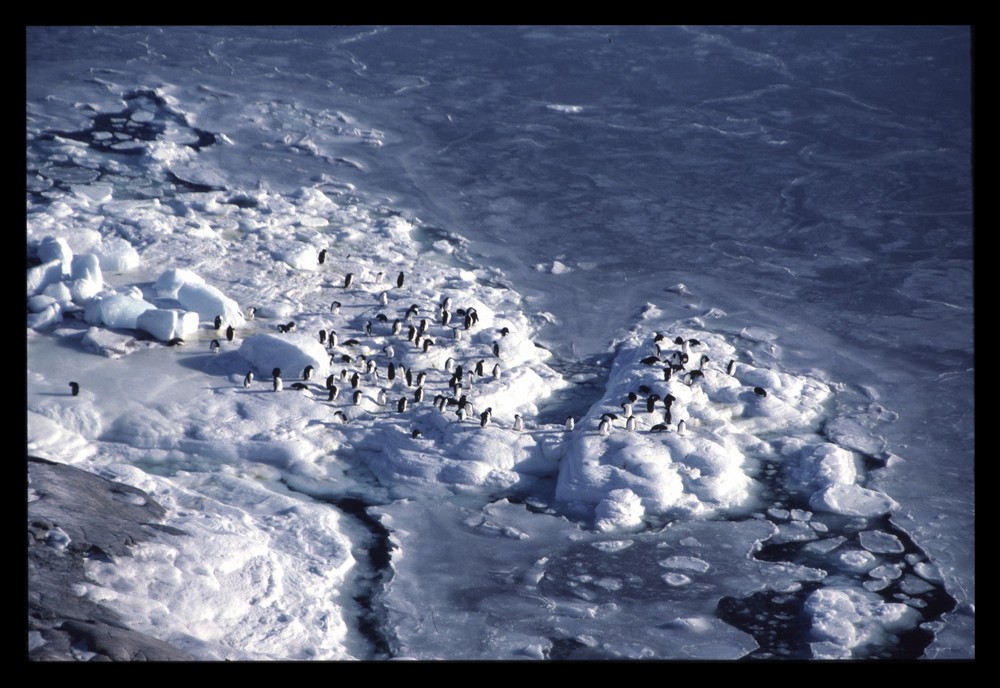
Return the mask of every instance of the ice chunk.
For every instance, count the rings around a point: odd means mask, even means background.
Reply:
[[[280,368],[286,377],[298,376],[308,364],[313,366],[317,377],[327,376],[329,369],[329,358],[325,348],[316,338],[302,334],[291,333],[282,335],[272,334],[260,334],[252,335],[243,340],[238,353],[263,374],[270,375],[273,368]]]
[[[810,506],[814,509],[852,516],[873,517],[882,515],[899,508],[899,504],[884,493],[854,485],[834,484],[813,494],[810,500]]]
[[[62,237],[46,237],[40,244],[38,248],[38,257],[44,263],[55,261],[61,261],[64,274],[69,274],[70,265],[73,255],[68,243]]]
[[[202,320],[214,321],[216,316],[222,316],[224,322],[235,327],[241,326],[246,321],[236,301],[227,297],[218,289],[208,284],[200,283],[184,282],[178,289],[176,299],[184,309],[198,313]]]
[[[120,294],[111,294],[105,296],[92,299],[87,304],[85,311],[85,319],[89,324],[96,325],[102,324],[110,328],[123,329],[137,329],[137,318],[144,312],[156,308],[153,304],[137,298]]]
[[[140,314],[136,324],[137,328],[149,333],[161,341],[166,342],[178,337],[183,338],[198,330],[199,317],[197,313],[172,309],[151,309]]]
[[[62,261],[58,259],[32,267],[27,270],[27,295],[31,296],[39,294],[50,284],[57,283],[62,280],[63,272],[63,265]]]
[[[864,531],[859,534],[861,545],[867,550],[874,553],[901,553],[905,551],[905,547],[898,537],[889,533],[882,531]]]
[[[102,268],[112,272],[126,272],[139,266],[140,260],[139,256],[135,249],[125,240],[117,237],[105,239],[95,250]]]
[[[882,644],[887,634],[916,627],[921,618],[918,612],[905,604],[895,603],[884,603],[879,596],[864,590],[844,587],[827,587],[814,591],[806,601],[804,608],[811,617],[813,635],[822,645],[813,645],[814,656],[826,658],[845,658],[864,655],[859,650],[868,644]]]
[[[203,285],[205,281],[202,277],[189,270],[180,268],[172,268],[163,272],[157,280],[154,286],[158,296],[166,298],[176,299],[181,286],[185,284]]]
[[[610,491],[606,497],[598,503],[595,511],[596,519],[595,525],[599,531],[608,531],[638,528],[642,526],[645,512],[639,497],[630,489],[617,489]]]

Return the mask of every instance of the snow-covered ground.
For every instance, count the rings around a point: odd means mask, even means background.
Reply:
[[[410,132],[386,106],[424,104],[416,92],[449,79],[453,58],[404,78],[382,62],[369,78],[363,54],[397,29],[92,29],[28,29],[27,398],[28,455],[72,465],[142,490],[164,508],[163,529],[122,556],[87,558],[74,594],[117,612],[134,629],[203,659],[425,659],[855,657],[974,657],[974,574],[966,524],[974,524],[967,454],[958,451],[937,503],[927,508],[912,482],[930,471],[891,431],[918,423],[909,360],[870,380],[876,354],[843,336],[854,315],[844,303],[836,327],[808,321],[809,306],[767,309],[775,271],[835,271],[839,236],[789,268],[748,250],[739,277],[681,275],[650,290],[624,286],[617,264],[590,262],[595,245],[613,256],[619,237],[591,238],[573,255],[574,222],[510,234],[509,245],[453,219],[463,206],[517,215],[518,178],[478,180],[467,191],[428,174],[449,155],[430,138],[449,113]],[[556,102],[522,125],[527,140],[549,137],[547,118],[589,112]],[[471,105],[458,87],[441,111],[489,113],[490,95]],[[962,323],[954,349],[971,354],[971,311],[944,308]],[[962,387],[943,396],[949,420],[972,415]],[[955,257],[951,301],[965,303],[968,263]],[[593,310],[620,290],[631,300],[604,319]],[[70,538],[53,523],[47,546],[66,552]],[[528,30],[517,39],[559,43],[559,35]],[[45,628],[31,627],[29,649],[45,648]],[[569,154],[560,173],[571,188],[577,173]],[[752,65],[771,64],[749,48],[736,52]],[[736,289],[751,300],[741,308],[721,293]],[[494,47],[515,44],[514,34],[496,35]]]

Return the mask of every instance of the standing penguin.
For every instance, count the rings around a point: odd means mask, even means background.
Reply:
[[[312,365],[308,365],[304,368],[302,376],[304,380],[309,380],[311,379],[314,368]]]
[[[571,416],[566,419],[565,424],[565,429],[568,431],[573,431],[575,427],[575,419]]]
[[[404,272],[401,271],[398,276],[397,281],[397,286],[398,288],[402,288],[404,284],[405,277]]]
[[[407,407],[407,397],[401,397],[397,404],[397,412],[401,413],[405,412]]]
[[[629,432],[633,432],[635,428],[636,422],[635,417],[631,415],[627,417],[626,424],[626,430]]]
[[[354,391],[353,398],[353,404],[357,406],[361,403],[363,393],[361,389]]]
[[[513,429],[518,432],[523,431],[524,426],[523,419],[519,414],[515,414],[514,419]]]
[[[210,349],[213,354],[217,354],[221,346],[217,339],[213,339],[210,343]]]
[[[350,288],[353,282],[354,278],[354,273],[347,273],[345,277],[344,286],[345,290],[346,289]]]
[[[220,330],[222,328],[223,320],[222,316],[221,315],[217,315],[214,320],[214,325],[216,330]]]
[[[600,435],[605,436],[609,434],[611,429],[611,423],[610,419],[606,417],[602,417],[599,426],[598,431]]]
[[[69,382],[69,386],[71,389],[71,395],[75,397],[79,395],[79,384],[74,381]]]
[[[385,406],[387,402],[387,392],[383,389],[379,389],[377,397],[377,404],[380,406]]]
[[[277,392],[283,390],[283,382],[281,376],[281,372],[280,368],[274,368],[272,372],[273,382],[273,391]]]
[[[226,330],[226,337],[229,342],[233,342],[234,338],[235,331],[232,325],[229,325]]]
[[[501,377],[501,370],[499,364],[495,364],[492,370],[492,376],[495,381]]]
[[[352,376],[350,381],[352,389],[358,389],[360,382],[360,376],[358,372],[354,372]]]
[[[732,359],[728,362],[726,371],[728,375],[733,376],[735,372],[736,364],[736,360]]]
[[[339,394],[339,388],[334,384],[329,386],[329,392],[328,401],[335,401]]]
[[[327,251],[326,247],[320,250],[318,257],[318,263],[321,265],[326,262]]]
[[[481,423],[481,427],[484,428],[488,427],[491,421],[492,413],[492,408],[488,408],[480,414]]]
[[[250,306],[246,310],[246,320],[254,320],[256,311],[256,307]]]
[[[252,370],[249,370],[244,379],[244,383],[243,384],[244,388],[248,388],[251,386],[254,376]]]

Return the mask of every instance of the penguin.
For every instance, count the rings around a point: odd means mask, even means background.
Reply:
[[[640,362],[645,365],[653,365],[662,361],[658,356],[648,356],[640,360]]]
[[[621,409],[622,407],[624,417],[629,418],[633,416],[633,407],[631,402],[627,402],[620,404]]]
[[[629,391],[627,395],[627,396],[629,403],[633,403],[638,400],[638,396],[635,392]]]
[[[387,358],[391,359],[395,356],[395,351],[392,345],[390,344],[384,347],[383,350]]]
[[[670,394],[666,394],[663,398],[664,404],[667,409],[670,409],[672,405],[676,400],[674,396]]]
[[[383,306],[389,305],[388,304],[388,299],[387,292],[384,291],[380,293],[379,298],[379,303]]]
[[[217,339],[213,339],[210,343],[210,349],[213,354],[217,354],[221,346]]]
[[[331,313],[337,314],[340,310],[342,304],[338,301],[334,300],[331,304],[330,309]]]
[[[650,413],[654,412],[655,408],[655,402],[661,399],[657,394],[651,394],[647,399],[647,411]]]
[[[463,323],[465,330],[469,330],[472,325],[472,320],[471,315],[467,312],[464,317]]]
[[[765,389],[761,387],[755,387],[754,392],[758,397],[762,397],[762,398],[767,396],[767,393]]]
[[[442,310],[441,315],[441,325],[446,327],[449,325],[451,318],[451,312],[447,310]]]
[[[684,420],[680,420],[677,424],[677,433],[680,435],[684,435],[686,432],[686,424]]]
[[[79,393],[79,384],[74,381],[69,382],[69,386],[71,389],[71,396],[76,397]]]
[[[234,338],[235,331],[232,325],[229,325],[226,330],[226,337],[229,342],[233,342]]]
[[[427,353],[430,347],[434,345],[434,340],[428,338],[423,341],[422,347],[423,353]]]
[[[414,394],[414,403],[418,403],[422,401],[424,397],[424,389],[422,386],[418,386]]]
[[[354,372],[354,373],[351,377],[350,381],[352,389],[358,389],[360,382],[360,376],[358,372]]]
[[[518,414],[515,414],[514,418],[513,429],[518,432],[523,431],[524,425],[522,417]]]
[[[372,324],[370,320],[368,320],[365,325],[364,328],[365,332],[367,336],[371,336],[372,332]]]
[[[349,376],[348,374],[348,370],[346,369],[342,369],[340,375],[340,379],[345,382],[347,381]]]
[[[414,326],[410,325],[408,329],[408,333],[407,338],[409,342],[415,342],[416,334],[416,329]]]
[[[460,405],[457,410],[456,414],[460,423],[464,421],[467,417],[467,413],[466,409],[464,405]]]
[[[405,277],[404,272],[401,271],[398,276],[397,281],[397,286],[398,288],[402,288],[404,284]]]
[[[417,304],[412,304],[406,312],[404,316],[404,320],[410,321],[412,317],[414,317],[419,314],[419,308]]]
[[[353,282],[354,278],[354,273],[347,273],[345,277],[344,284],[344,288],[346,289],[350,288]]]
[[[377,365],[374,359],[368,359],[366,362],[366,372],[369,374],[377,374]]]
[[[301,382],[296,382],[291,385],[292,389],[299,391],[304,391],[308,389],[308,385]]]
[[[319,341],[320,343],[325,345],[327,341],[327,331],[324,329],[320,329],[319,332]]]
[[[333,417],[342,423],[348,423],[347,418],[345,414],[340,410],[334,411]]]
[[[669,426],[672,422],[672,410],[668,407],[664,413],[664,423]]]
[[[599,426],[598,431],[600,435],[605,436],[609,434],[611,429],[611,421],[606,417],[602,417]]]
[[[405,412],[407,407],[407,397],[401,397],[397,404],[397,412],[401,413]]]
[[[639,392],[648,396],[652,393],[652,389],[649,386],[645,385],[640,385],[638,389],[639,389]]]
[[[650,428],[650,432],[661,432],[666,431],[669,427],[665,424],[661,423],[655,425]]]
[[[327,389],[331,389],[334,386],[335,382],[335,375],[331,374],[327,377],[326,381],[326,385],[325,385]]]
[[[428,322],[426,318],[421,318],[418,328],[418,334],[423,335],[427,332],[428,326]]]
[[[453,372],[455,364],[454,358],[448,357],[445,362],[444,368],[446,372]]]
[[[508,327],[504,327],[499,330],[499,332],[502,337],[506,337],[509,333],[510,331]]]
[[[446,405],[447,405],[448,399],[439,393],[434,399],[434,406],[441,412],[443,412]]]
[[[416,384],[418,387],[422,387],[426,380],[427,374],[423,371],[417,374],[416,380]]]
[[[673,370],[671,366],[668,365],[663,368],[663,377],[664,381],[670,381],[673,374]]]
[[[485,361],[481,360],[476,363],[475,369],[475,374],[478,376],[484,376],[484,367]]]
[[[244,388],[250,388],[254,377],[252,370],[249,370],[245,377],[243,384]]]
[[[392,335],[397,335],[400,333],[402,325],[400,319],[396,318],[392,326]]]
[[[573,431],[575,427],[575,419],[571,416],[566,419],[565,424],[565,429],[568,431]]]
[[[275,368],[273,372],[273,391],[277,392],[282,391],[283,387],[283,383],[280,372],[281,369]]]
[[[394,363],[390,361],[388,365],[387,372],[387,377],[390,382],[394,381],[396,374],[396,368]]]
[[[294,331],[296,327],[296,323],[293,321],[289,321],[286,325],[287,331],[290,332]]]
[[[702,355],[700,359],[699,366],[698,370],[700,371],[704,369],[705,364],[709,362],[710,358],[706,355]]]
[[[360,405],[362,399],[363,393],[361,389],[354,391],[353,398],[353,405]]]
[[[626,430],[629,432],[633,432],[635,428],[636,422],[635,417],[631,415],[627,417],[626,424]]]
[[[377,397],[377,404],[380,406],[385,406],[387,402],[387,392],[383,389],[379,389]]]
[[[406,369],[405,374],[405,378],[407,387],[412,387],[413,380],[412,369]]]
[[[329,392],[328,401],[332,402],[336,400],[339,394],[339,389],[335,384],[330,386],[329,387]]]
[[[414,428],[411,433],[411,437],[414,439],[418,439],[422,434],[422,432],[420,429]]]
[[[500,379],[501,375],[501,370],[499,364],[495,364],[492,371],[492,376],[494,380]]]
[[[457,328],[453,328],[452,327],[453,337],[455,341],[461,341],[462,339],[462,331],[456,327]]]
[[[494,342],[493,345],[493,354],[494,356],[499,358],[500,356],[500,349],[499,342]]]
[[[214,325],[216,330],[220,330],[222,328],[223,320],[222,316],[221,315],[217,315],[214,320]]]
[[[185,342],[182,338],[176,337],[171,339],[167,342],[167,346],[183,346]]]
[[[328,336],[328,345],[331,349],[336,347],[338,343],[338,336],[336,331],[331,330]]]
[[[248,306],[245,312],[247,320],[254,320],[255,318],[256,308],[252,306]]]
[[[704,373],[700,370],[689,371],[688,379],[689,377],[688,386],[690,386],[704,378]]]
[[[446,296],[440,305],[443,310],[450,310],[452,305],[452,300],[450,296]]]
[[[382,284],[384,280],[384,273],[381,271],[379,271],[376,276],[376,281],[375,279],[376,284]]]
[[[360,344],[360,341],[356,339],[352,338],[347,340],[343,343],[345,347],[346,346],[356,346]]]
[[[279,324],[276,326],[279,333],[287,333],[288,331],[287,326],[283,324]]]
[[[488,408],[480,414],[480,423],[482,428],[488,427],[491,421],[492,413],[492,408]]]
[[[735,372],[736,362],[733,358],[728,362],[726,371],[728,375],[733,376]]]
[[[327,254],[327,249],[323,248],[325,249],[321,249],[318,255],[318,263],[321,265],[325,263]]]

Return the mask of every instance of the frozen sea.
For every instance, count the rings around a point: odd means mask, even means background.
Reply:
[[[28,453],[137,488],[163,508],[161,527],[123,552],[86,557],[73,594],[118,615],[123,625],[198,659],[970,659],[975,657],[975,545],[971,34],[969,27],[312,27],[28,27],[27,47]],[[50,521],[32,531],[52,557],[70,556],[76,530]],[[54,660],[52,628],[29,618],[29,657]],[[426,400],[386,371],[389,363],[426,376]],[[466,421],[430,400],[465,393],[474,409]],[[28,513],[46,503],[45,486],[31,478]],[[432,346],[406,339],[425,318]],[[93,659],[100,649],[79,640],[71,656]],[[460,390],[449,385],[455,364],[467,370]],[[670,381],[661,368],[690,354]],[[340,394],[329,400],[327,374]]]

